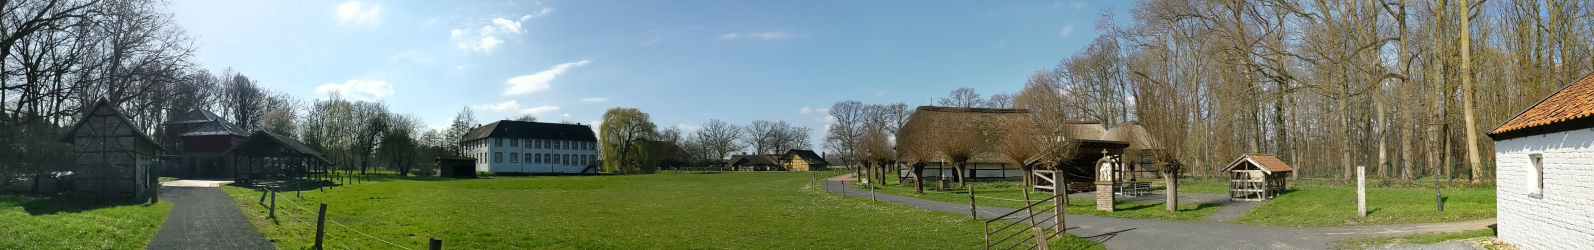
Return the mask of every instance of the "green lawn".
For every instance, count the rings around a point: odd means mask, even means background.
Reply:
[[[313,210],[316,203],[328,203],[328,218],[367,234],[413,249],[423,248],[428,237],[442,238],[446,249],[657,249],[975,249],[982,245],[982,224],[960,215],[830,194],[810,185],[811,173],[736,173],[561,177],[497,177],[489,179],[449,180],[426,177],[399,178],[377,177],[376,181],[336,188],[326,192],[304,192],[301,200],[283,192],[278,205],[291,208],[289,201]],[[261,194],[257,191],[229,186],[223,188],[234,197],[255,226],[282,249],[299,249],[312,245],[314,214],[287,208],[278,210],[279,220],[264,219],[266,211],[255,203]],[[335,248],[374,249],[394,248],[328,222],[327,246]],[[1071,237],[1052,243],[1062,249],[1101,249],[1087,240]]]
[[[172,208],[171,203],[163,202],[152,204],[127,205],[81,202],[67,200],[41,199],[19,196],[0,195],[0,249],[143,249],[158,231]]]
[[[1481,229],[1468,231],[1441,233],[1420,234],[1394,237],[1358,237],[1342,241],[1338,249],[1388,248],[1388,246],[1401,245],[1425,245],[1460,239],[1470,239],[1497,236],[1494,229]]]
[[[1175,213],[1167,212],[1163,202],[1120,202],[1115,205],[1116,212],[1111,213],[1095,210],[1095,199],[1070,199],[1065,209],[1065,214],[1080,214],[1107,217],[1145,219],[1195,221],[1202,220],[1217,210],[1215,205],[1198,203],[1180,203],[1180,212]],[[1015,182],[968,182],[974,189],[975,195],[1000,199],[977,197],[975,205],[1012,208],[1019,208],[1026,205],[1021,201],[1010,201],[1001,199],[1023,200],[1022,184]],[[933,183],[926,182],[926,192],[922,194],[914,194],[914,185],[888,185],[876,186],[878,192],[909,197],[964,204],[968,204],[968,190],[958,189],[941,191],[933,190]],[[1037,191],[1031,194],[1032,200],[1039,200],[1051,194]]]
[[[1379,225],[1460,221],[1491,218],[1496,216],[1496,191],[1492,188],[1457,188],[1445,189],[1445,213],[1436,213],[1434,189],[1410,188],[1367,188],[1367,218],[1356,217],[1356,193],[1353,187],[1304,186],[1291,188],[1290,192],[1281,195],[1266,204],[1259,206],[1236,221],[1245,224],[1288,226],[1313,226]]]

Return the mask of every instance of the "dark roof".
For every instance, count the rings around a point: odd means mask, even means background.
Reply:
[[[208,122],[187,132],[180,134],[180,136],[197,136],[220,135],[234,135],[242,137],[245,137],[250,135],[248,131],[222,120],[218,120]]]
[[[207,110],[198,109],[194,109],[177,118],[171,120],[162,124],[174,124],[197,123],[216,121],[224,121],[221,117]]]
[[[90,108],[83,110],[83,116],[66,132],[60,142],[70,143],[74,143],[76,133],[85,125],[88,117],[93,115],[98,110],[102,108],[107,108],[128,126],[133,128],[138,137],[151,145],[161,145],[154,140],[149,135],[139,131],[134,122],[120,109],[111,104],[104,98],[100,98]],[[164,150],[157,147],[157,150]]]
[[[1522,131],[1540,127],[1548,127],[1576,119],[1594,116],[1594,73],[1574,82],[1550,95],[1498,126],[1487,134],[1497,140],[1503,139],[1501,134],[1521,134],[1521,136],[1561,131],[1557,129],[1548,129],[1551,131]],[[1583,122],[1579,122],[1571,129],[1591,127]],[[1520,131],[1526,133],[1511,133]]]
[[[774,157],[767,155],[733,155],[729,163],[732,165],[777,165],[774,160]],[[736,164],[744,161],[748,162],[745,164]]]
[[[329,164],[332,162],[326,159],[322,154],[297,139],[264,131],[257,131],[242,142],[223,153],[227,155],[242,154],[247,155],[266,154],[283,153],[292,155],[309,156]],[[280,147],[287,150],[278,152],[273,150]]]
[[[1243,155],[1221,171],[1226,172],[1238,166],[1243,162],[1248,162],[1260,167],[1270,174],[1275,173],[1292,172],[1293,168],[1272,155],[1268,154],[1260,154],[1254,153]]]
[[[487,138],[508,138],[562,140],[581,141],[598,141],[592,129],[588,125],[554,123],[528,122],[503,120],[493,123],[474,128],[463,137],[465,141]]]
[[[797,149],[791,149],[779,159],[786,160],[790,160],[795,157],[801,157],[805,161],[813,165],[828,165],[828,162],[819,155],[813,151],[809,150]]]

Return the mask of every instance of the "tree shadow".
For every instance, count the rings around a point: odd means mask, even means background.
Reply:
[[[62,213],[78,213],[87,211],[114,207],[127,206],[149,206],[152,204],[131,201],[130,199],[125,201],[115,200],[101,200],[82,198],[56,197],[30,200],[21,203],[21,205],[27,213],[34,216],[59,214]]]
[[[1083,237],[1090,240],[1098,244],[1104,243],[1122,233],[1138,229],[1136,228],[1130,228],[1126,229],[1117,231],[1109,232],[1093,236]]]

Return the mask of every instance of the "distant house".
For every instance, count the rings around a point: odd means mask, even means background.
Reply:
[[[145,133],[121,110],[102,98],[83,111],[83,115],[65,134],[61,141],[71,144],[74,152],[73,181],[73,194],[79,197],[102,199],[124,199],[141,200],[151,197],[157,189],[157,171],[159,163],[159,156],[162,151],[158,143]]]
[[[778,161],[779,155],[732,155],[728,161],[728,165],[737,171],[772,171],[781,170]]]
[[[163,123],[162,128],[161,146],[169,154],[163,156],[167,169],[163,170],[163,175],[193,178],[198,177],[232,177],[234,173],[228,169],[222,156],[224,152],[241,143],[251,133],[206,110],[195,109]]]
[[[1589,159],[1594,153],[1594,74],[1583,78],[1550,95],[1487,133],[1495,142],[1495,149],[1498,221],[1497,234],[1500,239],[1526,249],[1586,249],[1594,243],[1594,204],[1594,186],[1588,179],[1594,176],[1594,162]]]
[[[792,149],[779,157],[780,163],[785,170],[790,171],[820,171],[827,170],[829,164],[822,155],[816,153],[810,150],[796,149]]]
[[[471,129],[463,138],[461,146],[464,157],[476,158],[476,171],[517,174],[594,174],[598,172],[598,165],[597,139],[591,127],[587,125],[503,120]]]

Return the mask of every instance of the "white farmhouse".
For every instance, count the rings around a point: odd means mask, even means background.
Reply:
[[[495,173],[524,174],[597,174],[598,158],[596,136],[589,125],[514,121],[504,120],[474,128],[463,137],[461,146],[465,156],[476,158],[476,170]]]
[[[1586,77],[1554,93],[1500,125],[1487,134],[1495,141],[1497,173],[1498,238],[1525,249],[1587,249],[1594,244],[1594,77]]]

